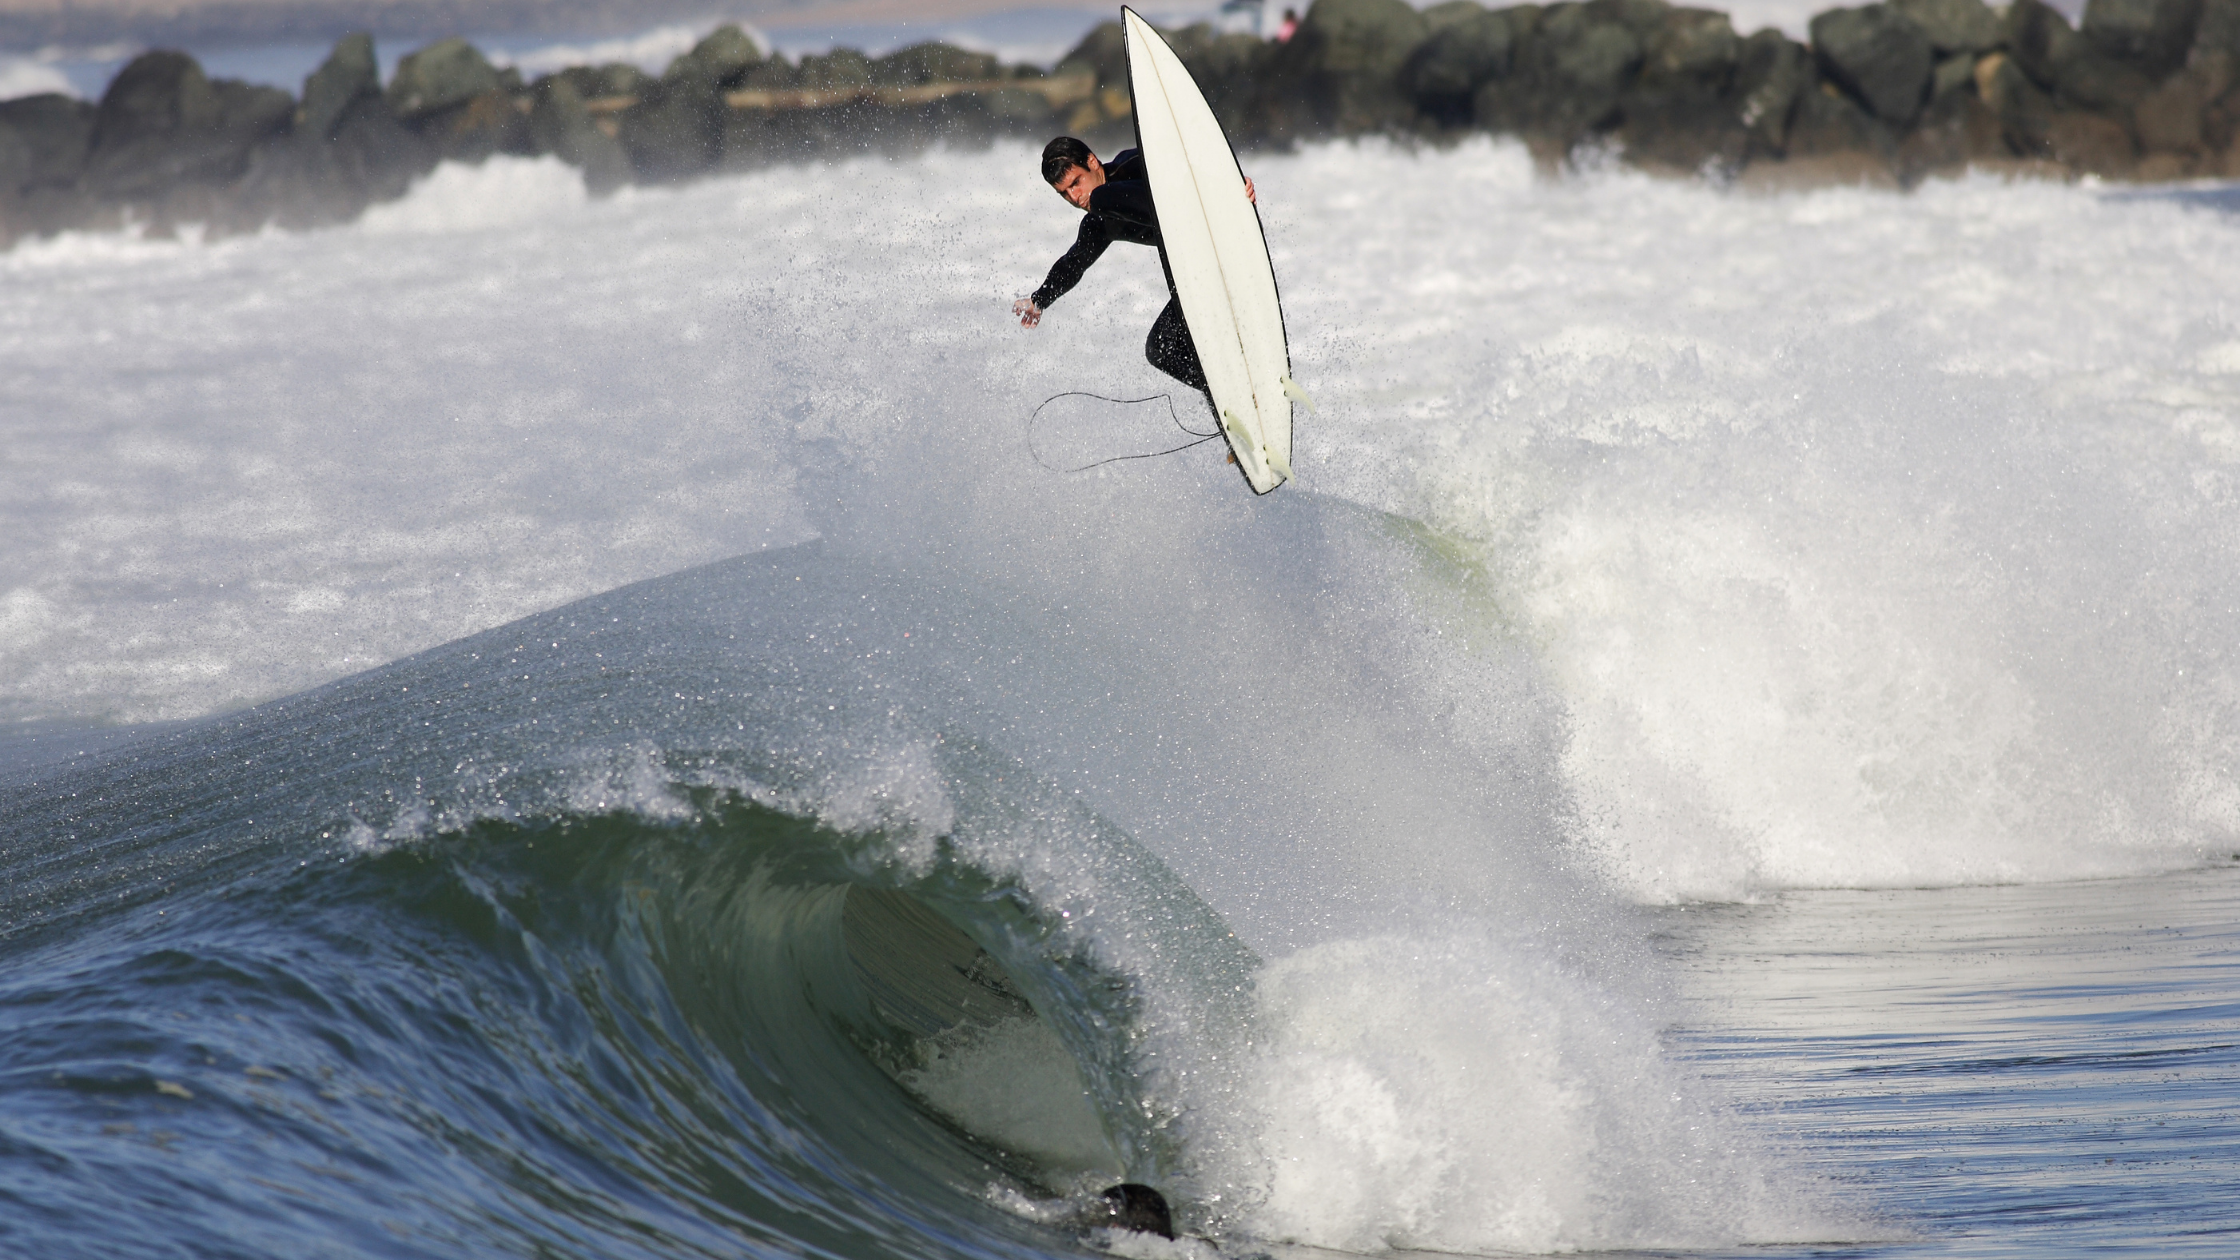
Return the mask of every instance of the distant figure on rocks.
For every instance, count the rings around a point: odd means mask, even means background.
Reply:
[[[1204,393],[1208,383],[1183,314],[1163,245],[1146,165],[1139,150],[1124,150],[1109,164],[1102,163],[1083,141],[1067,135],[1052,139],[1042,152],[1041,175],[1066,201],[1086,212],[1072,247],[1054,264],[1042,285],[1030,296],[1014,303],[1013,311],[1024,328],[1036,328],[1049,304],[1073,289],[1114,240],[1158,247],[1171,298],[1150,329],[1145,348],[1147,360],[1162,372]],[[1245,181],[1246,196],[1257,202],[1251,179]]]
[[[1152,1234],[1171,1240],[1175,1238],[1170,1208],[1161,1193],[1148,1186],[1136,1183],[1124,1183],[1105,1189],[1100,1197],[1110,1214],[1107,1220],[1091,1220],[1094,1224]]]
[[[1287,43],[1296,32],[1299,22],[1299,16],[1294,8],[1286,8],[1273,38],[1278,43]]]

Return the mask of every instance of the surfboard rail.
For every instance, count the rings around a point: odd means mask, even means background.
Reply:
[[[1257,208],[1246,195],[1242,170],[1232,144],[1192,76],[1160,34],[1129,6],[1122,8],[1137,143],[1148,170],[1170,274],[1205,375],[1222,434],[1249,487],[1264,495],[1292,478],[1292,398],[1305,396],[1291,379],[1288,340],[1272,260]]]

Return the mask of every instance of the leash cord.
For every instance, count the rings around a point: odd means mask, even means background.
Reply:
[[[1181,452],[1221,437],[1219,430],[1207,433],[1191,429],[1181,421],[1175,411],[1171,394],[1165,393],[1133,399],[1116,399],[1081,391],[1069,391],[1048,397],[1031,412],[1027,422],[1026,440],[1030,455],[1039,465],[1052,472],[1063,474],[1079,473],[1112,463],[1161,457]],[[1036,449],[1034,439],[1036,422],[1043,410],[1056,401],[1069,397],[1083,397],[1117,405],[1130,405],[1157,400],[1165,401],[1176,427],[1196,440],[1162,451],[1112,456],[1073,468],[1062,468],[1049,464]]]

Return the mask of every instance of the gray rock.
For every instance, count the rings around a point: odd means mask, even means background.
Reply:
[[[1481,85],[1510,71],[1513,47],[1510,18],[1507,13],[1486,11],[1465,0],[1425,12],[1432,33],[1410,57],[1401,70],[1401,86],[1424,111],[1467,123],[1470,98]],[[1459,8],[1470,12],[1441,14],[1440,21],[1432,22],[1432,15]]]
[[[2203,0],[2202,11],[2197,25],[2194,46],[2194,52],[2221,52],[2240,60],[2240,0]]]
[[[1091,73],[1099,87],[1125,85],[1128,79],[1124,29],[1119,22],[1105,22],[1092,29],[1077,46],[1061,58],[1054,71],[1059,74]]]
[[[804,56],[791,80],[792,85],[808,89],[838,89],[868,87],[873,84],[873,61],[860,51],[850,48],[835,48],[826,54]]]
[[[1934,102],[1952,93],[1965,90],[1972,86],[1977,58],[1973,54],[1964,52],[1940,59],[1935,65],[1929,99]]]
[[[1669,11],[1664,20],[1646,42],[1641,77],[1648,84],[1686,82],[1721,91],[1730,80],[1740,52],[1740,42],[1726,13],[1707,10],[1676,8]]]
[[[2131,65],[2152,79],[2161,79],[2182,65],[2193,43],[2203,10],[2202,0],[2087,0],[2079,32],[2096,50],[2117,61]]]
[[[1639,78],[1621,95],[1619,135],[1627,157],[1639,165],[1681,173],[1702,172],[1723,180],[1741,169],[1751,153],[1751,135],[1732,89],[1741,47],[1725,14],[1705,10],[1667,9],[1659,26],[1648,36]]]
[[[1849,153],[1870,155],[1887,162],[1895,158],[1896,137],[1889,124],[1870,114],[1849,96],[1824,83],[1817,88],[1800,94],[1790,123],[1786,148],[1789,158],[1820,157]]]
[[[2199,153],[2206,149],[2204,123],[2210,106],[2232,86],[2234,60],[2221,52],[2197,53],[2186,67],[2163,82],[2133,107],[2133,130],[2145,151],[2186,154]]]
[[[604,65],[571,67],[556,71],[551,77],[564,78],[582,101],[586,103],[607,98],[634,97],[645,91],[655,80],[634,65],[627,63],[610,63]],[[533,94],[538,88],[533,84],[530,90]]]
[[[70,97],[47,93],[0,102],[0,193],[12,193],[32,188],[65,186],[75,182],[83,169],[96,111],[93,106]]]
[[[1484,6],[1475,0],[1443,0],[1443,2],[1424,8],[1422,14],[1427,36],[1432,36],[1457,23],[1472,21],[1480,14],[1487,12]]]
[[[598,126],[572,80],[559,74],[540,80],[532,89],[532,108],[526,123],[531,152],[551,154],[583,170],[586,188],[596,195],[604,195],[628,182],[631,172],[629,160],[619,140]]]
[[[688,78],[679,80],[665,80],[651,89],[619,117],[618,138],[638,179],[652,183],[684,179],[709,169],[722,151],[724,125],[728,109],[717,86],[710,80]]]
[[[2014,155],[2005,140],[2001,121],[1974,93],[1954,90],[1935,96],[1914,128],[1901,139],[1896,157],[1901,185],[1913,187],[1932,174],[1955,173],[1976,162],[2008,159]],[[1950,60],[1973,60],[1964,55]]]
[[[1218,119],[1235,134],[1251,135],[1257,122],[1252,109],[1275,57],[1275,45],[1246,34],[1222,32],[1208,24],[1198,23],[1179,31],[1165,32],[1171,46],[1201,88]]]
[[[450,108],[422,115],[413,122],[414,129],[431,141],[442,159],[478,163],[499,153],[526,155],[532,151],[526,111],[518,107],[512,91],[503,87],[487,91]]]
[[[423,48],[402,59],[386,93],[391,108],[399,117],[409,120],[459,106],[482,94],[504,90],[506,83],[479,51],[463,39],[451,38]]]
[[[1403,0],[1318,0],[1307,12],[1292,40],[1278,47],[1271,58],[1263,107],[1280,118],[1280,131],[1290,134],[1361,134],[1408,125],[1415,118],[1414,104],[1401,88],[1400,71],[1429,33],[1424,17]]]
[[[236,227],[247,228],[269,222],[297,228],[349,221],[371,204],[397,198],[438,160],[436,148],[396,118],[380,95],[362,93],[351,100],[326,137],[299,132],[258,151],[246,176],[230,190],[231,217]]]
[[[1984,53],[1998,48],[2004,42],[2004,32],[1997,14],[1980,0],[1890,0],[1890,7],[1918,25],[1939,54],[1950,54],[1963,52]]]
[[[2074,105],[2111,114],[2125,112],[2152,89],[2154,81],[2134,65],[2109,56],[2071,28],[2061,14],[2037,0],[2014,0],[2007,17],[2008,44],[2016,63],[2033,81]]]
[[[730,86],[743,78],[746,72],[764,60],[759,46],[737,24],[725,24],[698,42],[690,51],[674,60],[662,76],[666,79],[685,77],[707,79],[721,86]]]
[[[226,183],[242,176],[255,147],[289,130],[296,104],[286,92],[227,80],[209,81],[197,63],[183,53],[158,51],[136,57],[113,79],[98,108],[88,146],[84,180],[98,197],[143,198],[179,184]]]
[[[295,123],[296,132],[323,140],[331,138],[346,109],[362,95],[378,95],[381,89],[372,35],[360,33],[343,36],[336,44],[324,62],[305,80],[302,103]]]
[[[1518,32],[1511,72],[1482,86],[1473,101],[1480,125],[1519,133],[1544,156],[1558,155],[1592,133],[1618,123],[1620,99],[1637,75],[1645,55],[1644,31],[1653,35],[1670,9],[1660,4],[1641,5],[1609,0],[1593,0],[1587,4],[1565,3],[1542,8],[1530,28]],[[1514,25],[1519,11],[1509,10]]]
[[[1902,129],[1913,124],[1927,98],[1934,67],[1934,47],[1921,27],[1888,4],[1877,3],[1855,8],[1830,10],[1815,16],[1808,25],[1815,53],[1826,76],[1861,101],[1876,116]]]
[[[993,55],[973,52],[945,43],[935,41],[908,46],[873,62],[873,81],[884,86],[915,86],[935,83],[988,81],[1002,77],[1001,63]]]
[[[1777,155],[1785,151],[1790,120],[1800,95],[1817,87],[1810,51],[1773,28],[1754,33],[1741,43],[1734,80],[1735,93],[1740,99],[1738,117],[1759,150]]]

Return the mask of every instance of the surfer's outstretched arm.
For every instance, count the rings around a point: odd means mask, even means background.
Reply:
[[[1013,313],[1019,317],[1023,327],[1035,327],[1046,307],[1077,285],[1088,270],[1103,254],[1109,246],[1112,238],[1099,216],[1091,215],[1084,219],[1074,244],[1053,266],[1042,285],[1030,296],[1014,303]]]

